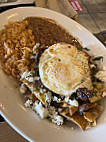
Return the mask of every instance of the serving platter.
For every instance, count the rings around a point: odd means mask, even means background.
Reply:
[[[86,130],[86,131],[82,132],[78,126],[77,126],[71,122],[67,122],[62,126],[57,126],[51,123],[47,120],[42,120],[30,109],[24,107],[24,101],[25,103],[24,97],[19,94],[19,91],[17,87],[16,89],[17,83],[13,78],[8,76],[3,72],[1,68],[0,69],[0,112],[1,114],[10,125],[12,127],[20,134],[29,141],[42,142],[55,142],[53,141],[60,142],[72,142],[79,142],[77,141],[86,142],[84,141],[89,142],[89,141],[96,142],[101,142],[99,141],[105,142],[106,140],[105,129],[106,131],[106,100],[104,100],[104,110],[102,114],[98,119],[97,122],[97,126]],[[34,7],[19,7],[21,8],[17,8],[9,10],[1,14],[0,15],[0,29],[2,29],[4,25],[8,23],[8,21],[13,21],[22,20],[25,18],[30,16],[43,17],[49,18],[54,20],[58,23],[60,24],[74,36],[80,40],[84,48],[85,47],[86,47],[90,49],[89,54],[91,55],[96,54],[98,57],[98,55],[103,56],[103,62],[100,62],[99,65],[100,68],[105,65],[106,67],[106,49],[101,42],[97,39],[87,30],[82,26],[76,22],[69,18],[61,14],[47,9]]]

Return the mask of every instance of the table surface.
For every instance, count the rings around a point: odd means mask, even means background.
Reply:
[[[105,25],[106,21],[106,1],[104,0],[98,0],[100,1],[94,0],[91,1],[87,0],[79,0],[80,3],[84,10],[85,11],[79,12],[78,13],[78,17],[80,21],[80,23],[92,33],[106,46],[106,23]],[[27,140],[26,140],[21,136],[7,124],[7,123],[0,115],[0,142],[27,142]],[[5,8],[1,7],[0,9],[0,13],[6,10],[17,7],[24,6],[36,6],[33,4],[28,4],[30,5],[26,4],[28,5],[22,5],[7,7],[3,7]]]

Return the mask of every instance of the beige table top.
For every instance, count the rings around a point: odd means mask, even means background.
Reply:
[[[14,130],[14,129],[9,126],[7,122],[4,122],[0,123],[0,142],[29,142],[26,140],[20,135],[15,131]]]

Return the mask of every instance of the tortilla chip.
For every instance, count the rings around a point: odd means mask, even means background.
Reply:
[[[93,96],[89,98],[90,103],[94,103],[100,100],[99,99],[97,96]]]
[[[77,111],[78,111],[78,107],[72,106],[69,107],[69,112],[71,116]]]
[[[96,124],[96,120],[94,120],[94,121],[89,123],[89,127],[93,127],[96,126],[97,122]]]
[[[69,113],[69,110],[65,109],[64,109],[59,113],[64,116],[65,115]]]
[[[72,117],[69,113],[67,114],[63,113],[65,112],[61,112],[60,114],[65,117],[69,120],[70,120],[75,123],[84,131],[89,124],[89,122],[85,119],[83,118],[85,117],[81,116],[77,113],[75,113]]]
[[[69,111],[67,112],[70,113],[71,117],[78,109],[78,107],[72,106],[66,103],[62,103],[64,104],[61,104],[61,108],[62,107],[67,109],[67,107]]]
[[[38,90],[36,90],[35,86],[34,88],[34,83],[31,83],[27,81],[24,79],[22,81],[29,89],[41,102],[45,105],[45,94],[44,93],[40,93],[40,91]]]
[[[60,106],[64,108],[66,108],[70,106],[66,103],[61,103]]]
[[[36,97],[34,94],[31,94],[30,96],[30,100],[31,99],[33,103],[39,99],[37,98]]]
[[[87,112],[84,112],[83,114],[85,119],[90,122],[94,122],[99,116],[102,112],[103,110],[103,106],[98,105],[92,108]]]
[[[89,98],[89,101],[92,103],[96,102],[103,99],[105,96],[106,98],[105,92],[106,94],[106,90],[102,89],[103,90],[99,90],[96,94],[96,95]]]
[[[57,100],[57,103],[66,103],[65,100]]]
[[[94,107],[97,106],[97,103],[93,103],[89,105],[89,109]]]

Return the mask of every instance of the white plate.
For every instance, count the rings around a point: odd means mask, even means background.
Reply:
[[[0,71],[0,106],[1,114],[12,127],[29,141],[44,142],[75,142],[81,141],[82,142],[101,142],[99,141],[105,142],[106,140],[106,133],[105,135],[106,127],[106,102],[104,105],[105,109],[104,111],[98,120],[97,126],[87,130],[87,131],[82,132],[76,125],[71,122],[67,122],[64,126],[57,126],[51,123],[46,120],[40,120],[38,116],[30,109],[24,107],[23,102],[24,104],[24,100],[23,97],[19,94],[18,89],[14,88],[15,81],[7,76],[1,69]],[[91,49],[90,54],[95,53],[98,55],[102,55],[104,56],[104,60],[103,64],[106,65],[106,50],[105,48],[92,34],[79,24],[75,22],[69,18],[61,14],[46,9],[40,8],[28,7],[26,8],[18,8],[6,11],[0,15],[0,29],[2,29],[4,24],[7,24],[9,20],[15,21],[24,19],[25,17],[32,16],[37,16],[50,18],[55,20],[62,25],[68,30],[75,36],[79,38],[82,42],[84,47],[88,47]]]

